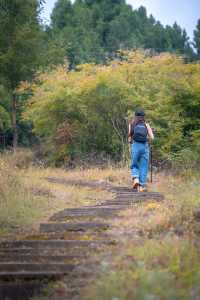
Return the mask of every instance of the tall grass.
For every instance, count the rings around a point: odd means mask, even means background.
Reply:
[[[193,246],[190,240],[183,240],[176,238],[167,238],[162,241],[152,240],[147,241],[141,246],[134,246],[124,249],[124,256],[119,259],[115,268],[104,273],[101,279],[97,283],[95,288],[92,288],[85,299],[98,300],[184,300],[193,300],[198,299],[200,291],[199,280],[200,282],[200,255],[198,249]]]
[[[16,160],[19,164],[19,160],[17,160],[15,155],[10,154],[8,155],[1,155],[0,158],[0,221],[1,231],[7,228],[16,227],[23,224],[24,225],[31,223],[36,213],[38,213],[37,209],[38,207],[38,198],[34,196],[28,188],[24,185],[23,180],[20,175],[19,169],[16,164]]]
[[[85,205],[93,205],[104,199],[112,197],[111,193],[104,191],[99,187],[93,188],[82,187],[71,184],[64,184],[69,180],[89,182],[92,180],[98,181],[99,183],[107,181],[112,182],[119,179],[112,168],[104,170],[96,169],[87,169],[83,170],[79,169],[68,171],[64,169],[52,168],[46,168],[34,165],[32,151],[20,149],[16,153],[8,152],[0,155],[0,235],[5,231],[13,234],[13,228],[23,229],[24,228],[30,229],[34,225],[35,230],[39,223],[49,219],[50,216],[56,212],[71,207],[79,207]],[[53,178],[64,179],[64,183],[54,183],[48,181],[48,178]],[[124,180],[123,171],[120,176],[120,180]]]
[[[200,256],[199,247],[200,237],[196,230],[196,226],[199,227],[199,222],[195,221],[193,213],[196,208],[200,206],[200,189],[198,178],[192,177],[183,177],[161,176],[157,189],[165,193],[166,198],[165,202],[157,204],[153,203],[141,204],[133,210],[125,213],[125,221],[122,220],[118,227],[114,228],[118,234],[120,240],[120,232],[123,239],[124,243],[115,250],[115,254],[110,261],[106,261],[102,266],[107,266],[96,283],[88,289],[86,291],[84,299],[89,300],[195,300],[199,299],[200,291]],[[142,232],[142,235],[134,240],[134,232]],[[133,238],[130,237],[132,232]]]

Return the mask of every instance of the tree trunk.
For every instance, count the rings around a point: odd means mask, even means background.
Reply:
[[[17,119],[16,115],[17,111],[17,102],[16,95],[17,94],[13,93],[12,100],[12,119],[13,135],[13,150],[16,151],[18,144],[18,136]]]

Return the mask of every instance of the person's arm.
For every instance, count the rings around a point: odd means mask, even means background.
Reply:
[[[152,130],[149,124],[147,122],[146,127],[147,125],[148,135],[151,141],[152,140],[154,139],[154,135]]]

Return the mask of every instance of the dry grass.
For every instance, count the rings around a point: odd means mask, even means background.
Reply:
[[[18,172],[17,168],[13,168],[7,161],[1,158],[0,161],[0,212],[1,228],[1,232],[4,232],[6,228],[15,228],[23,224],[26,225],[31,223],[34,219],[35,215],[40,209],[40,197],[34,197],[29,189],[24,185]]]
[[[164,193],[166,198],[164,202],[159,202],[151,201],[141,204],[137,204],[131,209],[120,214],[125,218],[113,221],[113,228],[110,233],[115,236],[119,243],[117,247],[112,254],[112,259],[106,261],[106,267],[97,283],[86,290],[84,299],[100,300],[121,299],[127,300],[131,299],[140,300],[146,299],[165,300],[175,299],[179,300],[198,299],[200,290],[199,285],[200,276],[199,269],[200,265],[199,244],[199,234],[196,233],[196,226],[199,227],[199,222],[194,221],[193,211],[200,206],[199,192],[200,194],[199,177],[194,177],[184,178],[180,176],[174,177],[164,174],[157,174],[154,183],[153,189]]]
[[[199,291],[199,266],[200,257],[196,244],[199,244],[195,229],[199,224],[194,220],[193,211],[200,206],[200,201],[199,197],[200,189],[198,177],[188,177],[189,180],[180,176],[172,176],[161,173],[154,176],[154,182],[149,189],[164,193],[166,197],[164,202],[149,201],[145,203],[136,204],[133,208],[122,213],[123,219],[113,220],[113,226],[110,232],[119,242],[118,246],[110,249],[110,256],[102,261],[102,276],[97,283],[87,290],[85,299],[90,300],[131,299],[141,300],[145,299],[166,300],[176,299],[181,300],[198,299]],[[16,232],[17,227],[23,234],[25,226],[29,233],[36,232],[39,223],[47,220],[54,213],[64,208],[95,204],[106,199],[110,199],[113,195],[99,187],[104,183],[126,186],[130,184],[130,177],[128,168],[115,168],[111,166],[105,169],[96,168],[84,169],[77,169],[69,171],[51,168],[40,168],[33,166],[30,159],[23,157],[25,153],[20,153],[20,158],[10,155],[0,156],[0,205],[1,235]],[[74,180],[84,182],[97,182],[96,187],[83,187],[69,183]],[[51,183],[46,178],[63,179],[62,183]],[[83,238],[88,239],[88,235]]]
[[[0,226],[0,235],[12,233],[37,231],[39,223],[47,220],[53,214],[65,208],[78,207],[86,205],[93,205],[101,201],[112,198],[112,194],[106,191],[101,188],[101,183],[120,184],[125,184],[129,177],[127,170],[115,170],[114,168],[104,169],[95,168],[86,170],[77,170],[67,171],[62,169],[48,168],[40,168],[32,165],[31,152],[22,150],[14,154],[8,153],[0,156],[0,218],[1,222]],[[88,182],[94,181],[100,184],[95,187],[83,187],[71,184],[67,184],[68,180]],[[46,178],[62,179],[66,181],[66,184],[56,183],[49,182]]]

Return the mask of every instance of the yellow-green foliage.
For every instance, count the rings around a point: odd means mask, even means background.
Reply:
[[[9,116],[6,110],[0,105],[0,130],[3,130],[9,128],[11,124]]]
[[[33,123],[35,133],[42,138],[46,152],[50,154],[54,161],[66,161],[79,155],[94,151],[99,153],[103,152],[119,159],[126,155],[127,147],[127,127],[128,119],[132,118],[134,109],[142,107],[146,110],[147,119],[156,131],[155,149],[157,157],[177,159],[176,154],[181,160],[186,156],[181,151],[186,148],[191,154],[191,148],[198,151],[200,100],[200,64],[185,64],[182,58],[171,54],[162,54],[151,57],[142,52],[127,52],[122,61],[113,61],[107,66],[88,64],[79,66],[76,71],[68,71],[66,66],[60,67],[50,72],[39,75],[32,89],[33,95],[28,105],[24,116]]]

